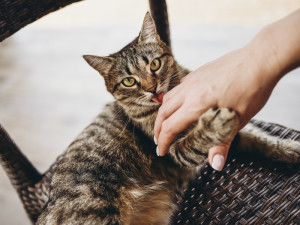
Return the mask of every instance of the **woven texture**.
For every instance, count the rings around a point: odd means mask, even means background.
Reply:
[[[35,222],[48,198],[49,189],[48,185],[50,182],[50,180],[46,180],[48,176],[43,176],[39,173],[22,153],[14,142],[7,133],[0,123],[0,162],[2,166],[6,172],[13,186],[16,190],[30,219]]]
[[[154,20],[156,25],[157,31],[162,41],[168,45],[171,48],[170,32],[169,27],[168,13],[167,9],[167,5],[165,0],[149,0],[150,10],[151,10],[151,14]]]
[[[63,7],[74,2],[77,2],[81,0],[0,0],[0,41],[1,41],[13,34],[23,27],[47,14]]]
[[[173,218],[173,224],[300,224],[300,171],[299,164],[293,166],[281,163],[277,163],[257,155],[244,154],[232,152],[228,158],[227,163],[221,172],[215,171],[207,164],[199,173],[196,179],[191,182],[185,193],[184,199],[178,211]],[[272,135],[281,138],[287,138],[300,141],[300,133],[296,131],[277,125],[254,120],[251,123]]]

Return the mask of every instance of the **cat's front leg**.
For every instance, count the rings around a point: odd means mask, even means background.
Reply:
[[[170,148],[170,153],[178,164],[185,167],[196,167],[200,165],[206,161],[208,156],[208,152],[210,148],[214,146],[229,140],[232,136],[237,130],[239,125],[238,115],[233,111],[229,109],[225,108],[211,108],[201,115],[197,123],[189,130],[183,135],[173,142]]]

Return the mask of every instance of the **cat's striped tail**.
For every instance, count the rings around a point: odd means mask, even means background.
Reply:
[[[300,134],[291,129],[288,129],[277,124],[266,123],[258,120],[252,119],[239,133],[237,137],[237,149],[241,151],[254,152],[262,154],[269,158],[272,158],[273,160],[280,161],[288,163],[300,163]],[[269,131],[272,127],[272,132]]]

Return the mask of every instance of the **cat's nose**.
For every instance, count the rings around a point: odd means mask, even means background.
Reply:
[[[150,88],[146,90],[148,91],[146,92],[156,93],[156,87],[158,86],[155,85]]]

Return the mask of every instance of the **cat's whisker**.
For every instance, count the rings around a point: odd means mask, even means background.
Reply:
[[[115,142],[113,141],[115,140],[123,133],[127,126],[130,120],[129,116],[125,122],[125,124],[122,130],[116,137],[112,138],[108,144],[104,147],[105,152],[111,144],[111,143]]]
[[[169,91],[169,87],[172,86],[173,86],[173,82],[176,82],[178,80],[179,76],[178,70],[176,70],[169,76],[160,84],[163,90],[164,89],[165,91]],[[166,86],[168,87],[165,87]]]
[[[107,150],[107,149],[111,144],[112,143],[113,143],[116,138],[117,138],[123,133],[127,126],[130,120],[130,118],[128,117],[125,123],[124,127],[118,136],[117,136],[110,140],[110,142],[105,146],[104,147],[105,150]],[[108,131],[112,126],[112,121],[116,120],[115,119],[122,110],[123,112],[123,110],[121,107],[113,116],[108,126]],[[134,99],[129,102],[133,102],[137,100],[135,99]],[[133,106],[132,111],[134,108]]]
[[[106,151],[107,149],[113,141],[121,135],[122,135],[122,134],[126,128],[129,123],[130,119],[128,116],[127,119],[123,128],[121,132],[108,143],[104,148]],[[130,101],[130,103],[134,102],[138,102],[137,103],[142,99],[140,98],[144,96],[140,96]],[[136,105],[132,107],[129,112],[128,115],[131,115],[133,111],[137,108],[139,107]],[[116,115],[115,114],[113,118],[115,118]],[[122,110],[119,110],[119,114],[120,112]],[[114,119],[110,120],[113,121],[113,120]],[[111,124],[110,125],[111,127]]]
[[[110,125],[111,127],[111,123],[122,110],[123,112],[123,110],[121,107],[114,115],[112,119],[110,121]],[[128,104],[134,103],[136,100],[137,99],[131,99]]]

